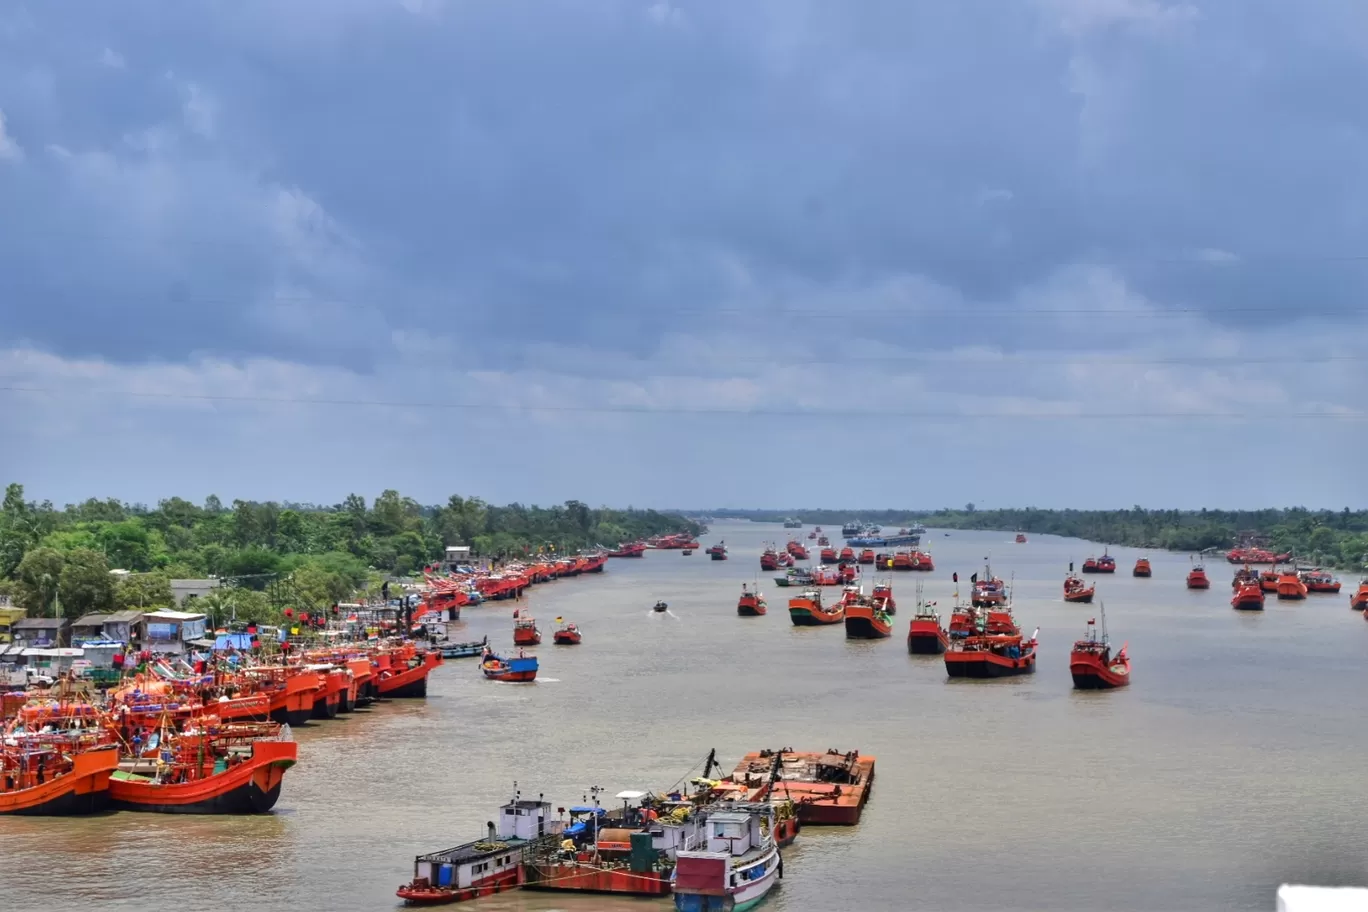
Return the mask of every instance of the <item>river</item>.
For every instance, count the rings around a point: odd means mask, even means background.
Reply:
[[[792,627],[783,595],[757,567],[762,544],[791,534],[773,525],[723,522],[703,542],[726,539],[731,560],[651,551],[641,560],[612,560],[604,574],[538,586],[525,602],[548,635],[536,685],[484,682],[473,659],[451,661],[434,672],[426,701],[400,701],[297,731],[301,755],[272,816],[229,818],[115,814],[94,819],[0,819],[0,894],[10,908],[72,907],[145,912],[223,909],[388,910],[398,905],[393,891],[411,876],[413,855],[477,838],[516,785],[527,798],[543,792],[557,807],[580,803],[591,785],[615,791],[667,787],[692,773],[712,747],[729,770],[746,751],[766,747],[856,749],[879,758],[874,793],[859,827],[804,831],[786,855],[785,880],[764,906],[770,910],[1268,910],[1279,882],[1368,883],[1368,797],[1361,766],[1368,743],[1368,626],[1342,595],[1269,605],[1260,615],[1229,608],[1229,565],[1209,561],[1210,591],[1186,591],[1187,556],[1152,552],[1153,579],[1130,578],[1137,550],[1114,548],[1119,574],[1097,579],[1113,641],[1129,641],[1135,682],[1122,692],[1074,692],[1067,668],[1068,649],[1100,606],[1064,605],[1058,593],[1068,565],[1102,550],[1081,541],[1041,536],[1019,545],[1006,533],[932,531],[925,538],[937,572],[893,577],[899,608],[892,640],[851,643],[836,629]],[[1015,579],[1015,613],[1026,632],[1040,626],[1040,667],[1034,676],[998,681],[948,680],[939,657],[908,656],[904,642],[917,580],[945,608],[953,602],[952,570],[966,580],[987,558],[998,576]],[[669,902],[517,892],[474,903],[483,912],[666,909]],[[512,602],[469,608],[452,636],[510,645]],[[743,619],[734,614],[741,583],[759,578],[771,605],[768,617]],[[548,634],[558,614],[581,625],[580,647],[551,647]],[[649,611],[658,598],[670,602],[668,615]]]

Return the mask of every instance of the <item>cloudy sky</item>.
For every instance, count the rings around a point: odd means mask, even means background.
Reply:
[[[1124,506],[1365,505],[1365,300],[1368,278],[1368,7],[1358,0],[326,0],[0,2],[0,475],[60,503],[95,495],[149,501],[171,495],[331,501],[392,486],[430,502],[457,491],[503,501],[719,506]]]

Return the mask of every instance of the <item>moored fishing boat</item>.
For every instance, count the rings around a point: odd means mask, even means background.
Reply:
[[[397,889],[397,896],[410,905],[432,905],[453,903],[492,895],[518,886],[523,852],[529,846],[557,841],[562,824],[551,818],[551,804],[544,801],[527,801],[516,797],[501,808],[498,827],[491,823],[486,837],[447,850],[416,856],[413,881]]]
[[[1268,549],[1254,547],[1232,549],[1227,555],[1228,562],[1235,564],[1273,564],[1280,563],[1290,560],[1292,555],[1288,553],[1276,554]]]
[[[1199,563],[1193,565],[1189,573],[1186,578],[1186,588],[1194,590],[1204,590],[1210,588],[1210,581],[1207,576],[1203,565]]]
[[[837,586],[843,584],[843,572],[838,568],[833,568],[825,566],[819,566],[811,571],[811,585],[818,586]]]
[[[1262,611],[1264,607],[1265,594],[1257,582],[1244,582],[1237,587],[1231,601],[1232,608],[1239,610],[1252,611]]]
[[[1278,579],[1276,592],[1278,600],[1300,600],[1305,599],[1308,593],[1308,588],[1302,581],[1295,572],[1289,571],[1281,574]]]
[[[575,623],[566,623],[562,617],[556,617],[557,626],[553,634],[553,643],[559,645],[579,645],[582,640],[582,635]]]
[[[1019,633],[973,635],[960,639],[952,639],[944,655],[947,673],[950,677],[997,678],[1034,673],[1038,631],[1028,640]]]
[[[214,717],[201,717],[187,724],[181,732],[167,735],[157,746],[152,757],[132,757],[121,761],[109,780],[110,805],[115,809],[163,813],[202,814],[253,814],[269,812],[278,800],[284,775],[297,761],[298,747],[286,727],[268,723],[220,723]]]
[[[1027,543],[1027,538],[1025,534],[1021,532],[1017,532],[1015,538],[1015,543]]]
[[[844,614],[840,605],[829,607],[823,605],[820,590],[814,588],[805,590],[800,596],[795,596],[789,600],[790,619],[795,626],[822,626],[843,622]]]
[[[706,552],[713,561],[728,560],[728,552],[724,542],[720,542],[710,547]]]
[[[97,728],[60,732],[28,731],[15,719],[0,740],[0,815],[43,816],[71,816],[97,813],[108,808],[110,776],[117,767],[119,756],[114,738],[107,732]]]
[[[1258,574],[1258,581],[1262,591],[1268,594],[1277,594],[1279,590],[1279,583],[1282,576],[1282,571],[1276,569],[1264,570]]]
[[[866,597],[858,586],[847,587],[846,594],[841,603],[847,639],[880,639],[890,637],[892,629],[891,617],[870,598]]]
[[[772,571],[777,570],[779,566],[777,554],[772,547],[767,546],[760,556],[760,567],[762,571]]]
[[[434,650],[419,653],[411,642],[391,655],[389,665],[380,671],[375,682],[376,696],[383,699],[425,697],[427,692],[427,679],[432,669],[442,663],[441,652]]]
[[[837,552],[835,548],[829,546],[821,548],[819,555],[819,561],[824,564],[836,563],[837,559]]]
[[[1133,569],[1132,576],[1138,578],[1150,578],[1152,575],[1152,569],[1149,559],[1141,557],[1137,560]]]
[[[896,615],[896,602],[894,598],[891,583],[880,583],[876,582],[871,593],[871,598],[875,605],[889,615]]]
[[[1070,573],[1066,578],[1063,585],[1063,597],[1066,602],[1081,603],[1091,603],[1095,593],[1095,586],[1090,586],[1079,576]]]
[[[993,576],[990,565],[986,564],[982,575],[975,573],[971,578],[971,607],[988,607],[1005,604],[1008,598],[1008,591],[1004,582],[999,578]]]
[[[513,641],[515,645],[521,646],[538,645],[541,641],[541,634],[533,617],[514,611],[514,618]]]
[[[781,587],[804,587],[814,585],[814,580],[811,571],[801,568],[789,569],[784,576],[775,577],[775,584]]]
[[[1131,678],[1131,665],[1126,644],[1113,656],[1110,651],[1108,636],[1105,624],[1105,605],[1102,609],[1102,631],[1099,639],[1095,619],[1088,619],[1086,637],[1074,643],[1070,656],[1070,669],[1075,689],[1112,689],[1129,685]]]
[[[1236,590],[1247,584],[1251,584],[1262,589],[1261,583],[1260,574],[1249,566],[1245,566],[1235,572],[1232,581],[1232,589]]]
[[[1300,576],[1309,593],[1324,594],[1338,594],[1342,588],[1339,580],[1335,579],[1333,575],[1318,568],[1314,568],[1301,572]]]
[[[854,562],[856,559],[856,554],[853,548],[849,546],[845,546],[840,551],[837,560],[839,562]]]
[[[786,550],[791,557],[797,560],[809,560],[809,551],[807,547],[800,542],[792,539],[787,545]]]
[[[737,610],[738,616],[746,617],[761,616],[767,614],[767,606],[764,598],[757,588],[753,590],[746,584],[742,583],[742,593],[738,601]]]
[[[826,547],[830,545],[829,539],[825,536],[821,536],[818,540],[818,547]]]
[[[783,863],[775,837],[775,810],[770,803],[725,803],[709,807],[706,812],[706,844],[699,850],[682,850],[677,853],[673,890],[676,910],[680,912],[730,912],[751,909],[761,901],[782,876]]]
[[[1368,577],[1361,581],[1357,590],[1349,599],[1351,609],[1359,611],[1363,611],[1368,608]]]
[[[487,679],[509,682],[529,682],[535,680],[538,670],[538,661],[535,655],[527,655],[520,649],[518,655],[505,658],[488,650],[482,659],[481,668],[482,672]]]
[[[875,553],[873,549],[866,548],[860,552],[857,559],[859,564],[866,565],[872,565],[875,561]]]
[[[488,643],[488,637],[486,636],[480,641],[461,642],[457,643],[449,642],[442,643],[439,648],[443,658],[449,659],[481,656]]]
[[[639,558],[643,557],[647,545],[643,542],[620,543],[618,547],[619,548],[605,552],[607,557],[620,558]],[[657,544],[656,547],[662,547]]]
[[[941,617],[934,609],[934,603],[925,603],[921,595],[919,583],[916,611],[910,623],[907,643],[909,654],[938,655],[944,653],[949,641],[948,632],[942,625]]]

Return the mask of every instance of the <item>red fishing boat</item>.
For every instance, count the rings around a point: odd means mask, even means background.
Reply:
[[[809,551],[807,547],[800,542],[795,540],[789,542],[786,549],[789,555],[796,560],[809,560]]]
[[[154,748],[152,757],[142,756],[124,759],[110,778],[109,791],[111,806],[121,810],[193,814],[249,814],[270,812],[278,800],[285,772],[297,762],[298,745],[274,723],[220,723],[215,717],[205,716],[188,723],[182,733],[165,733],[165,739]]]
[[[616,558],[639,558],[643,557],[647,545],[643,542],[633,542],[629,543],[621,543],[617,549],[608,551],[606,556]],[[659,544],[655,547],[662,547]]]
[[[498,827],[490,822],[488,836],[444,851],[416,856],[413,880],[398,889],[397,896],[409,905],[437,905],[482,898],[519,886],[523,847],[559,830],[560,823],[552,818],[550,802],[524,800],[516,796],[501,808]]]
[[[975,573],[971,578],[972,589],[971,594],[971,607],[988,607],[1005,604],[1008,598],[1007,587],[1001,579],[993,576],[990,565],[986,564],[982,575]]]
[[[1140,578],[1150,578],[1152,574],[1151,564],[1148,558],[1141,558],[1136,561],[1133,570],[1133,577]]]
[[[858,563],[866,565],[872,565],[875,561],[875,553],[873,549],[867,549],[862,550],[858,556]]]
[[[1273,564],[1285,562],[1291,560],[1291,553],[1276,554],[1270,550],[1254,547],[1232,549],[1227,555],[1227,560],[1233,564]]]
[[[815,540],[818,535],[816,531],[811,531],[808,535],[808,540]]]
[[[844,618],[844,612],[840,604],[830,607],[823,606],[820,590],[814,589],[807,589],[799,596],[789,599],[789,610],[792,623],[796,626],[820,626],[841,623]]]
[[[1259,573],[1250,567],[1246,566],[1235,572],[1232,581],[1232,589],[1237,590],[1243,586],[1249,584],[1262,588]]]
[[[1114,573],[1116,569],[1116,564],[1115,559],[1105,552],[1101,558],[1090,557],[1082,564],[1082,573],[1094,573],[1101,574]]]
[[[910,623],[907,641],[908,653],[913,654],[938,655],[944,653],[949,641],[948,634],[942,624],[941,617],[934,609],[934,603],[925,603],[918,592],[916,611]]]
[[[910,555],[909,565],[908,569],[917,572],[932,572],[935,568],[934,562],[930,553],[918,550],[913,550]]]
[[[832,547],[828,546],[822,548],[819,554],[819,560],[823,563],[835,563],[837,559],[837,551]]]
[[[767,614],[767,606],[764,598],[758,589],[752,590],[743,582],[742,593],[738,601],[737,610],[738,616],[746,617],[761,616]]]
[[[1233,608],[1240,610],[1251,610],[1260,611],[1264,609],[1265,596],[1263,590],[1257,583],[1245,582],[1237,588],[1231,602]]]
[[[896,614],[896,602],[893,596],[892,588],[890,583],[875,583],[870,597],[876,606],[890,615]]]
[[[779,562],[778,555],[772,547],[766,547],[760,557],[760,566],[762,571],[776,571],[779,567]]]
[[[1258,578],[1259,584],[1263,592],[1270,594],[1277,594],[1280,580],[1283,574],[1279,569],[1266,570],[1258,574]]]
[[[539,666],[536,656],[526,654],[520,649],[517,656],[506,658],[498,655],[486,649],[481,665],[481,671],[487,679],[509,682],[530,682],[535,680]]]
[[[818,547],[824,547],[830,545],[829,539],[825,536],[821,536],[818,540]]]
[[[439,650],[420,652],[410,643],[391,655],[388,666],[380,669],[375,681],[375,693],[380,699],[425,697],[427,692],[427,679],[431,670],[442,663],[442,657]]]
[[[852,639],[876,639],[890,637],[892,629],[891,618],[888,614],[876,606],[870,599],[860,597],[843,605],[846,636]]]
[[[1368,579],[1365,579],[1360,582],[1358,589],[1354,594],[1350,596],[1350,605],[1353,610],[1363,611],[1368,608]]]
[[[997,678],[1033,673],[1036,665],[1037,632],[1028,640],[1018,633],[975,635],[950,641],[944,656],[947,673],[950,677]]]
[[[1066,602],[1083,603],[1091,603],[1095,593],[1095,586],[1087,585],[1082,578],[1071,573],[1065,580],[1063,584],[1063,597]]]
[[[562,617],[556,618],[557,627],[553,634],[553,643],[560,645],[577,645],[581,643],[582,636],[576,625],[572,623],[566,623]]]
[[[728,560],[728,552],[724,542],[721,542],[708,548],[706,552],[713,561]]]
[[[1300,600],[1305,599],[1308,593],[1308,588],[1302,581],[1295,572],[1288,571],[1281,574],[1278,580],[1276,592],[1278,600]]]
[[[845,546],[839,551],[838,562],[854,562],[856,559],[856,555],[854,549],[849,546]]]
[[[1186,586],[1188,589],[1203,590],[1210,588],[1210,582],[1207,576],[1203,565],[1195,563],[1186,578]]]
[[[1024,533],[1018,532],[1015,537],[1015,543],[1027,543],[1027,538]]]
[[[1131,665],[1125,644],[1113,657],[1110,650],[1105,624],[1105,610],[1103,606],[1102,636],[1098,637],[1095,619],[1088,619],[1086,637],[1074,643],[1070,656],[1070,669],[1075,689],[1113,689],[1130,684]]]
[[[110,777],[117,767],[119,756],[112,734],[99,728],[89,728],[75,732],[26,732],[15,720],[0,740],[0,815],[65,816],[92,814],[107,809]]]
[[[1304,571],[1300,573],[1300,578],[1305,585],[1309,593],[1328,594],[1339,594],[1342,584],[1329,573],[1317,568]]]
[[[522,615],[518,611],[514,611],[514,621],[513,641],[515,645],[525,646],[541,644],[541,634],[536,625],[535,619],[530,616]]]

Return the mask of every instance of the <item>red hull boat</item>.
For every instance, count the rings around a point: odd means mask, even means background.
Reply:
[[[1033,673],[1036,665],[1036,639],[1025,640],[1019,633],[1015,635],[973,636],[960,640],[952,641],[944,656],[947,673],[950,677],[989,678],[1007,677]]]
[[[513,641],[515,645],[523,646],[538,645],[541,641],[541,634],[537,627],[534,617],[520,616],[515,612],[515,622],[513,634]]]
[[[1278,600],[1300,600],[1305,599],[1308,593],[1308,588],[1295,573],[1289,572],[1281,575],[1278,580],[1276,592]]]
[[[294,741],[256,740],[250,744],[250,755],[229,754],[217,761],[211,752],[206,763],[199,760],[195,737],[181,743],[178,753],[185,771],[177,770],[179,782],[156,782],[157,760],[123,762],[110,779],[109,795],[112,808],[134,811],[193,814],[252,814],[269,812],[277,802],[285,772],[296,763],[298,746]]]
[[[553,633],[553,643],[559,645],[576,645],[580,644],[582,640],[582,636],[576,625],[572,623],[568,624],[564,623],[561,619],[557,619],[558,627]]]
[[[1239,610],[1254,611],[1263,611],[1265,596],[1261,587],[1256,583],[1250,583],[1246,582],[1237,589],[1231,601],[1232,608]]]
[[[1152,575],[1152,570],[1150,562],[1147,558],[1139,558],[1133,569],[1133,577],[1140,578],[1150,578]]]
[[[1130,682],[1131,665],[1125,644],[1113,657],[1110,652],[1104,617],[1102,634],[1100,640],[1096,635],[1095,619],[1089,619],[1087,636],[1074,644],[1070,656],[1070,669],[1075,689],[1111,689],[1127,686]]]
[[[119,756],[114,744],[106,743],[90,748],[67,736],[27,736],[16,739],[16,744],[0,746],[0,815],[49,816],[71,816],[97,813],[108,808],[110,776],[117,767]]]
[[[767,612],[767,606],[763,597],[759,592],[750,590],[747,585],[743,583],[743,589],[737,605],[737,615],[743,617],[764,616]]]
[[[1357,592],[1350,597],[1350,606],[1353,610],[1362,611],[1368,608],[1368,580],[1364,580],[1360,584]]]
[[[1091,603],[1095,593],[1095,586],[1089,586],[1078,576],[1070,575],[1063,583],[1063,597],[1066,602],[1081,603]]]
[[[846,636],[850,639],[878,639],[890,637],[892,629],[891,620],[888,615],[877,609],[869,600],[862,599],[844,607]]]
[[[1186,581],[1186,588],[1196,590],[1204,590],[1210,588],[1210,582],[1202,565],[1194,565],[1187,576]]]

